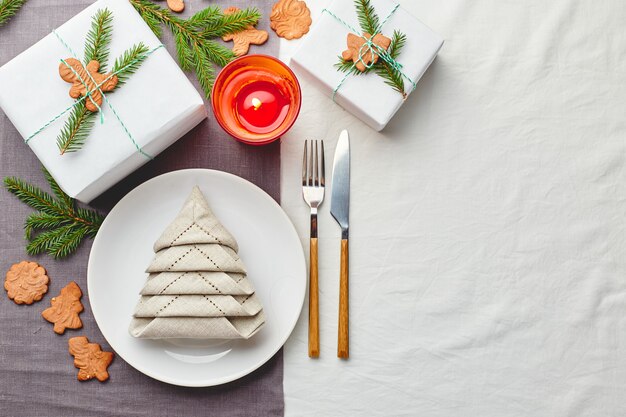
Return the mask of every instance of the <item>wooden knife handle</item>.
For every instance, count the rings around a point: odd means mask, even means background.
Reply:
[[[310,238],[310,269],[309,292],[309,340],[308,351],[309,357],[314,358],[319,357],[319,308],[318,295],[319,291],[318,282],[318,238]]]
[[[338,340],[338,347],[337,356],[340,358],[349,358],[349,278],[349,260],[348,239],[342,239],[341,244],[341,255],[340,278],[339,307]]]

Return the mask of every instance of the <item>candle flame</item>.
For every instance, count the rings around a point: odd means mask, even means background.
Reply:
[[[262,101],[255,97],[251,99],[254,110],[258,110],[261,107],[262,103]]]

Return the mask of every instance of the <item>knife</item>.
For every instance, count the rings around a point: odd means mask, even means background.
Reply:
[[[349,205],[350,183],[350,154],[349,135],[347,130],[343,130],[340,135],[335,151],[333,167],[331,191],[331,205],[330,212],[340,226],[342,231],[341,246],[340,284],[339,305],[338,342],[337,356],[340,358],[349,358],[349,337],[348,333],[349,313],[348,303],[349,285],[348,275],[349,267],[349,252],[348,248],[349,226]]]

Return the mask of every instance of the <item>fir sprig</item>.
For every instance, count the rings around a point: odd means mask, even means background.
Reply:
[[[172,32],[175,42],[179,64],[184,71],[194,71],[206,97],[209,98],[215,75],[215,66],[224,66],[235,57],[231,50],[219,43],[214,39],[225,35],[241,31],[251,25],[256,25],[260,17],[259,11],[255,8],[249,8],[225,15],[218,6],[210,6],[196,13],[188,19],[183,19],[173,15],[168,9],[162,8],[147,0],[129,0],[158,38],[162,36],[162,26],[166,27]]]
[[[91,27],[86,37],[84,49],[84,57],[83,61],[86,66],[91,60],[97,60],[100,64],[100,72],[106,72],[106,68],[109,55],[109,47],[112,35],[112,26],[113,14],[108,9],[98,10],[92,21]]]
[[[380,25],[378,16],[375,11],[374,7],[371,5],[370,0],[356,0],[354,1],[357,11],[357,15],[360,26],[363,32],[373,35],[380,32]]]
[[[54,196],[16,177],[4,177],[5,188],[30,207],[37,210],[26,218],[24,225],[25,237],[28,242],[26,249],[27,253],[33,255],[45,252],[56,258],[65,257],[76,250],[85,237],[94,238],[105,217],[95,211],[77,206],[75,201],[63,192],[47,170],[43,169],[44,175],[53,192]]]
[[[374,65],[373,68],[376,74],[384,79],[386,84],[390,86],[405,98],[406,96],[404,81],[402,73],[387,62],[383,60],[380,60],[380,65]],[[393,34],[391,42],[388,51],[389,56],[394,60],[396,60],[406,42],[406,35],[396,30],[395,30]]]
[[[84,100],[73,107],[68,118],[65,122],[64,126],[57,137],[57,146],[61,154],[73,152],[80,150],[88,137],[95,123],[96,117],[96,113],[87,110]]]
[[[96,119],[96,113],[89,111],[86,107],[84,99],[73,107],[67,120],[57,137],[57,145],[61,155],[80,150],[89,136]],[[108,63],[109,51],[113,28],[113,14],[107,9],[101,9],[93,16],[91,27],[87,35],[84,50],[84,64],[86,65],[92,60],[97,60],[100,64],[100,73],[105,72]],[[148,56],[149,50],[145,44],[139,43],[131,47],[115,60],[112,70],[118,77],[117,88],[125,83],[131,75],[135,73]]]
[[[379,76],[384,79],[385,84],[390,86],[405,98],[407,97],[405,90],[403,75],[400,69],[387,62],[383,59],[378,59],[375,64],[361,72],[356,68],[355,63],[351,60],[345,60],[339,55],[339,60],[335,66],[338,71],[346,73],[350,75],[362,75],[373,71]],[[371,4],[370,0],[354,0],[360,27],[363,32],[371,35],[380,33],[381,29],[380,24],[380,20],[374,8]],[[387,52],[388,56],[395,61],[398,58],[402,49],[405,44],[407,39],[405,34],[395,29]],[[374,53],[378,52],[374,49]]]
[[[133,46],[124,52],[121,56],[117,58],[111,71],[116,74],[118,78],[118,82],[117,87],[124,84],[132,74],[136,72],[144,61],[148,56],[149,48],[141,42]]]
[[[5,23],[19,11],[21,7],[25,4],[27,0],[0,0],[0,27]]]

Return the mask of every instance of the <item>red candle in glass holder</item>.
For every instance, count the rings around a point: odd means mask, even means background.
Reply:
[[[212,90],[211,102],[216,119],[223,129],[237,140],[254,145],[260,145],[272,142],[288,131],[295,121],[300,110],[301,100],[300,86],[294,74],[287,66],[277,59],[266,55],[248,55],[235,60],[224,67],[217,77]]]

